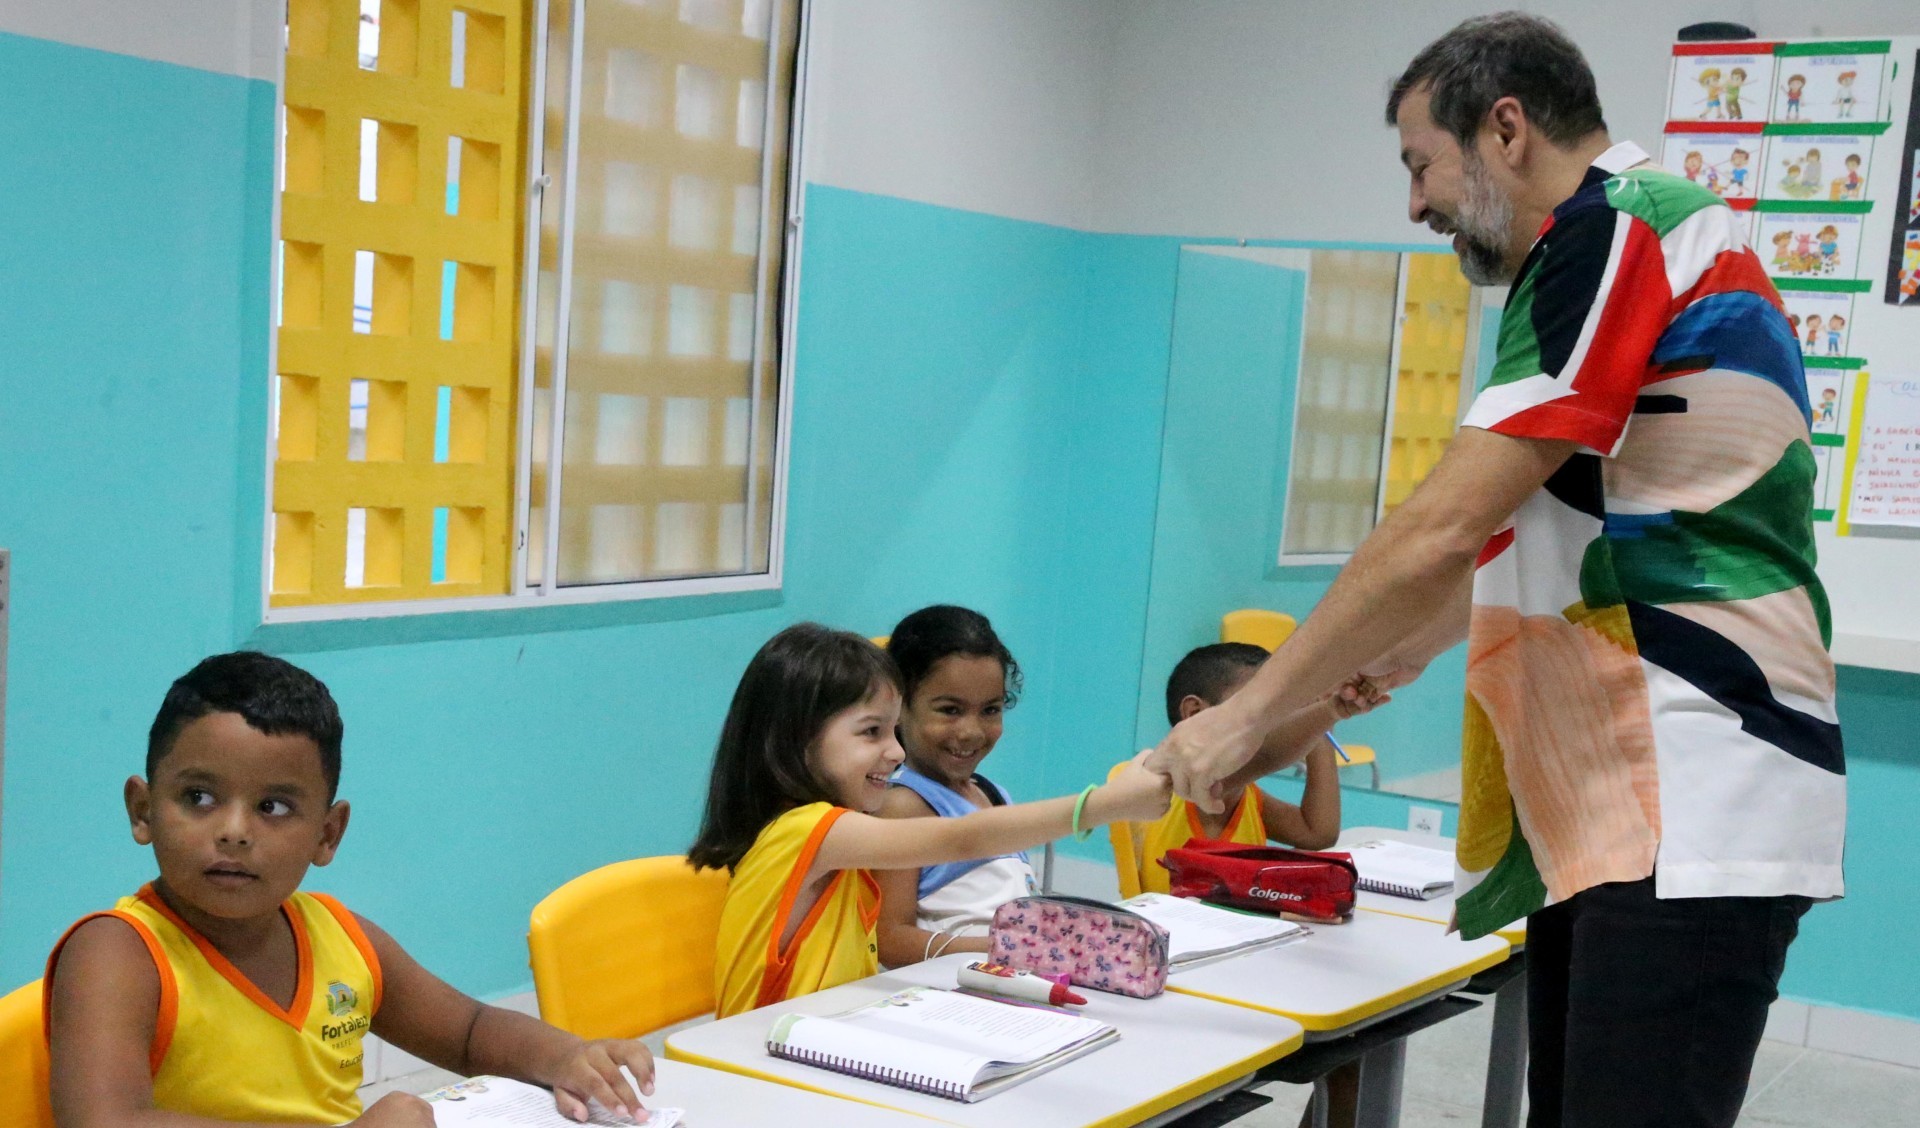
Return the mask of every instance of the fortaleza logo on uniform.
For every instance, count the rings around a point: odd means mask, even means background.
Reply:
[[[352,988],[340,981],[333,981],[327,987],[327,1003],[329,1014],[335,1017],[342,1017],[351,1013],[356,1009],[358,1001],[356,992]]]
[[[367,1030],[370,1025],[370,1019],[363,1015],[355,1015],[340,1023],[323,1023],[319,1029],[323,1040],[338,1047],[343,1046],[346,1040]]]

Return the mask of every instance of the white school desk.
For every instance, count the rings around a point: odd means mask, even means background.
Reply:
[[[1508,959],[1510,945],[1496,936],[1466,942],[1428,921],[1374,912],[1358,912],[1348,924],[1315,926],[1306,939],[1173,974],[1168,989],[1292,1018],[1308,1030],[1307,1041],[1317,1041],[1342,1036],[1451,992],[1477,972]],[[1356,1116],[1356,1128],[1392,1128],[1398,1120],[1406,1041],[1401,1038],[1368,1052],[1362,1059],[1361,1089]]]
[[[1526,976],[1522,972],[1495,992],[1488,1072],[1484,1091],[1482,1128],[1518,1128],[1527,1059]],[[1361,891],[1356,902],[1363,909],[1430,921],[1446,927],[1451,925],[1456,893],[1424,901]],[[1359,841],[1391,840],[1453,852],[1456,843],[1454,839],[1375,827],[1355,827],[1343,831],[1334,849],[1339,850]],[[1525,949],[1527,926],[1522,920],[1494,934],[1508,941],[1515,951]]]
[[[1083,1128],[1162,1123],[1246,1083],[1257,1069],[1297,1049],[1304,1038],[1301,1024],[1280,1016],[1170,992],[1146,1001],[1092,991],[1080,1012],[1116,1027],[1122,1035],[1116,1042],[972,1105],[917,1093],[773,1057],[765,1049],[766,1034],[775,1017],[786,1012],[825,1015],[843,1012],[913,986],[955,987],[958,966],[979,956],[954,954],[671,1034],[665,1043],[668,1058],[864,1102],[950,1124],[1002,1128],[1008,1125]]]
[[[1426,920],[1446,925],[1451,923],[1456,897],[1453,892],[1425,901],[1360,890],[1355,901],[1360,908]],[[1394,841],[1453,853],[1456,843],[1455,839],[1376,827],[1356,827],[1343,830],[1332,850],[1341,851],[1355,843],[1380,840]],[[1521,921],[1495,932],[1516,948],[1523,947],[1526,939],[1526,923]]]
[[[770,1125],[831,1125],[835,1128],[910,1128],[925,1121],[908,1114],[871,1105],[849,1102],[792,1087],[671,1060],[656,1059],[656,1091],[646,1102],[651,1107],[684,1108],[688,1125],[700,1128],[763,1128]]]
[[[686,1124],[700,1128],[764,1128],[769,1125],[832,1125],[836,1128],[912,1128],[925,1123],[921,1118],[871,1105],[856,1104],[786,1086],[670,1060],[655,1059],[655,1095],[643,1099],[648,1108],[680,1108],[686,1113]]]

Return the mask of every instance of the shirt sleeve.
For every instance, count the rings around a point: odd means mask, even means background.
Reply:
[[[1509,299],[1501,321],[1493,374],[1464,417],[1463,424],[1524,438],[1571,440],[1598,454],[1612,456],[1623,437],[1656,344],[1669,319],[1671,296],[1660,239],[1646,222],[1609,206],[1588,206],[1552,223],[1542,236]]]

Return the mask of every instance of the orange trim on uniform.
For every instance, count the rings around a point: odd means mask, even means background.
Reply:
[[[786,924],[826,834],[840,817],[848,812],[847,808],[833,807],[813,828],[801,849],[782,895],[770,933],[766,968],[756,1006],[764,1006],[784,1000],[791,977],[793,955],[813,928],[847,872],[838,870],[815,900],[806,917],[795,930],[783,950],[781,940]]]
[[[369,1017],[378,1013],[383,998],[384,986],[383,972],[378,955],[356,916],[329,894],[309,893],[311,897],[328,911],[341,926],[360,953],[368,968],[372,979],[373,995]]]
[[[49,956],[43,983],[43,1036],[50,1048],[53,983],[56,964],[67,942],[78,929],[93,920],[104,917],[119,919],[128,924],[142,941],[154,963],[159,982],[159,1000],[149,1052],[150,1073],[157,1075],[170,1047],[177,1023],[179,1004],[178,986],[170,963],[166,958],[159,941],[143,921],[121,909],[92,913],[80,919],[62,935]]]
[[[881,899],[882,892],[880,884],[870,871],[863,869],[856,872],[872,896],[871,908],[861,912],[861,919],[864,927],[869,931],[874,930],[881,915]]]
[[[297,1030],[303,1030],[311,1007],[312,989],[312,958],[310,941],[300,913],[283,903],[279,911],[291,928],[295,942],[297,971],[295,990],[289,1007],[283,1008],[263,992],[207,939],[170,908],[149,883],[136,895],[182,931],[216,971],[246,997],[267,1012]]]
[[[1196,804],[1188,802],[1186,806],[1189,828],[1193,837],[1206,841],[1222,841],[1231,840],[1238,830],[1248,804],[1246,794],[1243,790],[1241,801],[1237,802],[1231,812],[1227,823],[1217,838],[1211,838],[1205,832],[1200,819],[1200,810]],[[1249,785],[1249,790],[1258,790]],[[1256,795],[1254,802],[1258,801]]]

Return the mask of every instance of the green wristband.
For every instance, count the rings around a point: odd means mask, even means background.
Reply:
[[[1099,784],[1089,784],[1080,794],[1075,804],[1073,813],[1072,828],[1073,837],[1077,840],[1084,840],[1092,835],[1094,828],[1090,826],[1083,828],[1081,822],[1087,800],[1098,788]]]

